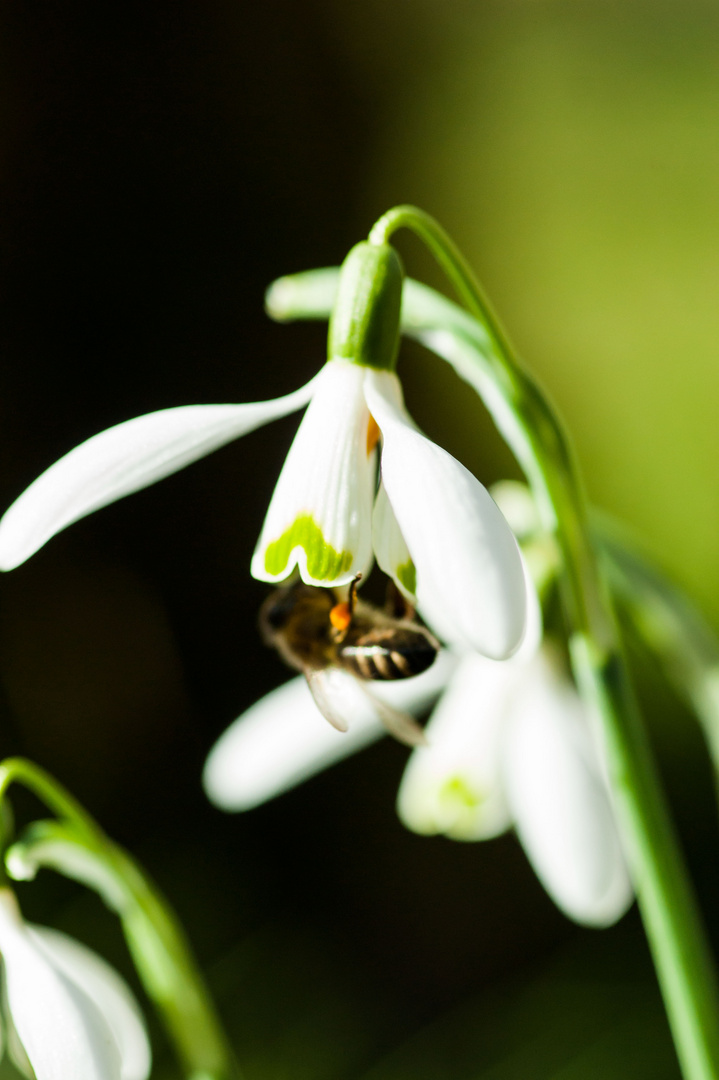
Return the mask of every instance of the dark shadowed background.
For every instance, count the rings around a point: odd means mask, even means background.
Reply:
[[[105,426],[169,405],[260,400],[306,382],[323,358],[324,327],[272,325],[263,313],[263,290],[276,275],[337,262],[393,202],[414,201],[438,216],[464,246],[522,351],[560,406],[574,434],[592,498],[633,525],[709,616],[719,620],[717,375],[719,236],[719,10],[703,2],[602,3],[336,0],[0,4],[0,501],[3,508],[55,458]],[[209,975],[248,1080],[528,1080],[673,1079],[678,1073],[636,910],[609,932],[580,931],[552,908],[511,835],[479,846],[414,837],[395,819],[394,799],[407,751],[388,740],[263,808],[231,818],[208,807],[198,782],[205,754],[229,721],[286,675],[256,633],[256,613],[267,588],[249,577],[250,555],[296,420],[292,417],[253,434],[180,473],[71,527],[0,584],[2,754],[25,753],[55,773],[148,868],[174,901]],[[635,656],[635,671],[705,912],[716,938],[719,891],[716,809],[700,737],[650,662]],[[400,363],[410,405],[420,425],[488,482],[518,472],[479,405],[440,364],[409,348]],[[94,897],[48,873],[20,893],[27,914],[83,936],[132,977],[118,929]],[[399,242],[411,273],[440,281],[416,243]],[[178,1076],[156,1026],[157,1077]],[[18,798],[20,818],[38,808]]]

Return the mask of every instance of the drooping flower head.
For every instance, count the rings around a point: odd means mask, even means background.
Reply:
[[[8,1053],[19,1069],[34,1080],[147,1080],[151,1062],[150,1048],[140,1011],[130,991],[119,975],[91,950],[56,930],[25,924],[12,891],[6,887],[0,888],[0,954],[2,961],[4,1021]]]
[[[459,641],[496,660],[512,655],[522,639],[525,616],[525,588],[517,546],[504,519],[486,490],[460,463],[418,431],[404,407],[401,386],[394,369],[398,346],[403,269],[392,246],[365,242],[353,248],[343,266],[329,335],[328,362],[306,386],[280,399],[239,405],[186,406],[147,414],[100,433],[74,449],[39,477],[17,500],[0,521],[0,568],[8,570],[22,563],[58,531],[92,511],[163,478],[235,438],[309,403],[277,483],[252,561],[252,574],[263,581],[282,581],[296,570],[307,584],[341,587],[371,566],[373,556],[446,641]]]

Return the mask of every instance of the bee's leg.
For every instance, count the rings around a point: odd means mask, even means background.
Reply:
[[[393,579],[389,578],[387,586],[386,593],[385,610],[388,615],[393,618],[403,620],[412,620],[415,615],[415,609],[404,596],[399,589]]]
[[[332,628],[331,633],[333,641],[337,644],[341,644],[347,636],[352,620],[357,599],[357,586],[363,575],[359,572],[349,585],[348,599],[335,605],[331,610],[329,616]]]
[[[362,573],[360,571],[354,578],[350,584],[348,601],[350,620],[353,616],[357,600],[357,592],[358,584],[362,577]]]

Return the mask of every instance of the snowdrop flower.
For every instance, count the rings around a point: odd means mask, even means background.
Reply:
[[[0,569],[8,570],[21,564],[57,532],[91,512],[159,480],[262,424],[308,406],[279,478],[252,561],[252,575],[267,582],[283,581],[297,569],[305,583],[329,587],[343,586],[370,567],[373,556],[444,640],[458,641],[496,660],[512,655],[521,641],[525,618],[525,590],[518,550],[511,532],[488,492],[460,463],[418,431],[404,407],[400,383],[395,372],[403,270],[391,246],[362,243],[351,250],[341,272],[337,301],[331,322],[327,363],[307,385],[284,397],[250,404],[190,406],[162,410],[122,423],[84,442],[47,470],[14,503],[0,522]],[[381,446],[381,483],[377,491],[377,445]]]
[[[547,589],[557,573],[559,559],[552,538],[544,533],[534,501],[526,485],[504,480],[491,490],[521,544],[527,576],[528,613],[526,634],[520,650],[507,662],[498,663],[464,650],[426,728],[427,745],[412,752],[398,792],[398,813],[407,827],[421,834],[441,834],[463,841],[489,840],[513,826],[540,881],[562,911],[579,923],[598,926],[613,924],[630,905],[633,896],[599,748],[595,742],[593,721],[553,646],[543,641],[542,613],[537,591]]]
[[[40,1080],[144,1080],[149,1076],[151,1061],[149,1044],[138,1006],[121,977],[93,952],[60,932],[24,923],[12,891],[5,887],[0,888],[0,953],[2,957],[3,1001],[7,1049],[16,1066],[27,1076]]]
[[[405,825],[420,834],[444,834],[458,840],[481,840],[496,836],[513,826],[541,883],[562,911],[584,925],[604,926],[614,923],[630,905],[633,895],[600,754],[594,742],[591,716],[551,647],[546,644],[529,656],[523,652],[502,665],[471,653],[464,654],[426,729],[428,746],[413,751],[398,793],[398,812]]]

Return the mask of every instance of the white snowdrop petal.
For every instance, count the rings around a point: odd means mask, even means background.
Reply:
[[[31,937],[57,970],[80,987],[96,1005],[113,1033],[120,1052],[122,1080],[146,1080],[150,1073],[151,1063],[151,1051],[141,1012],[129,988],[116,971],[90,949],[64,934],[46,927],[28,926]]]
[[[518,675],[513,662],[494,662],[469,652],[460,661],[425,730],[428,745],[413,751],[400,784],[397,807],[400,818],[407,827],[421,834],[443,833],[457,840],[478,840],[491,838],[505,831],[511,823],[501,775],[501,745],[509,700],[514,692]]]
[[[368,406],[382,432],[382,479],[390,502],[416,570],[418,608],[439,635],[451,643],[463,643],[494,659],[505,659],[517,650],[523,636],[526,613],[525,579],[516,542],[506,522],[485,488],[456,460],[417,431],[402,406],[400,385],[396,377],[389,372],[368,371],[365,380],[365,394]]]
[[[177,407],[144,415],[107,429],[76,447],[45,471],[11,506],[0,521],[0,569],[9,570],[21,564],[58,532],[91,512],[162,479],[238,437],[304,406],[311,397],[313,386],[311,382],[291,394],[271,401],[234,405],[206,405]]]
[[[7,889],[0,892],[0,949],[3,959],[6,997],[15,1030],[38,1080],[122,1080],[120,1056],[117,1044],[111,1030],[93,1001],[73,982],[68,979],[48,960],[23,923],[13,896]]]
[[[35,1073],[24,1049],[13,1023],[7,999],[6,987],[3,980],[2,991],[2,1007],[6,1032],[6,1043],[8,1056],[19,1072],[29,1080],[36,1080]]]
[[[373,447],[368,448],[370,419],[362,391],[363,369],[349,361],[338,359],[327,362],[317,378],[313,398],[296,435],[278,480],[252,562],[252,576],[263,581],[284,580],[297,565],[304,582],[324,586],[346,584],[359,572],[366,573],[372,561],[371,518],[375,484],[376,465]]]
[[[614,923],[629,907],[633,894],[608,791],[602,778],[583,703],[567,679],[555,672],[546,654],[539,654],[531,664],[522,695],[518,699],[508,727],[505,760],[507,792],[519,838],[543,886],[566,915],[583,925],[604,926]]]
[[[376,560],[381,569],[394,580],[404,596],[413,603],[416,603],[415,591],[416,587],[415,568],[385,490],[383,482],[381,483],[376,497],[373,514],[373,544]]]
[[[119,910],[124,903],[125,893],[122,887],[104,865],[56,821],[43,822],[40,830],[37,822],[31,838],[15,842],[6,851],[5,864],[10,877],[17,881],[33,880],[41,867],[51,867],[67,877],[73,878],[98,892],[112,910]]]
[[[288,790],[326,768],[379,739],[386,732],[377,713],[365,695],[358,696],[359,708],[352,717],[348,732],[342,733],[333,728],[319,712],[304,678],[299,676],[272,691],[252,706],[229,727],[212,749],[205,765],[203,780],[205,790],[212,803],[225,810],[237,811],[250,809]],[[417,677],[373,686],[373,693],[392,706],[420,715],[434,701],[449,677],[455,660],[442,652],[429,669]]]
[[[378,739],[385,731],[371,708],[356,717],[350,731],[342,733],[333,728],[319,712],[304,677],[300,676],[274,690],[254,704],[226,730],[212,749],[205,765],[203,782],[206,793],[214,804],[227,811],[248,810],[295,786],[316,773]]]
[[[524,664],[530,660],[537,652],[541,645],[543,634],[543,620],[540,600],[523,554],[520,549],[520,557],[525,580],[526,600],[526,618],[524,634],[519,648],[507,663],[511,663],[514,666]]]

